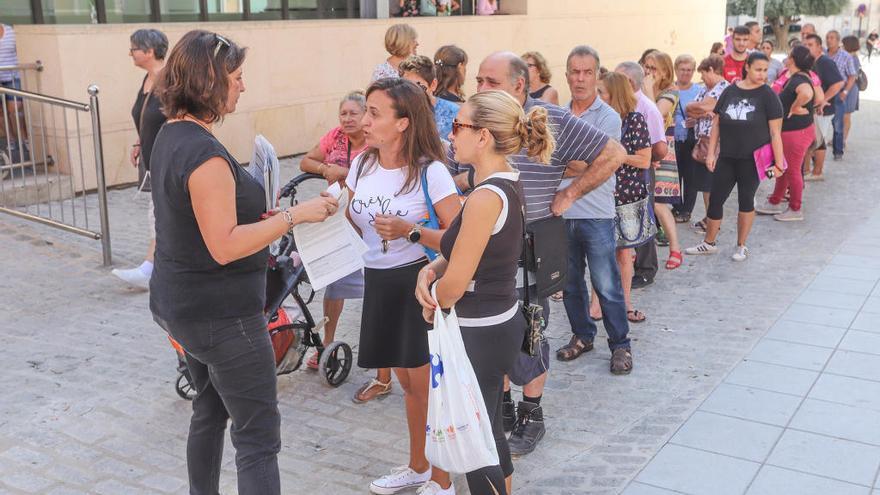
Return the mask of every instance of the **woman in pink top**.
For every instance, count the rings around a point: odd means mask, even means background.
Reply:
[[[303,159],[300,165],[302,171],[322,175],[329,183],[342,182],[347,177],[352,160],[366,148],[362,122],[366,109],[366,101],[362,91],[354,91],[345,96],[339,106],[339,126],[333,129],[321,138],[319,142]],[[323,314],[329,319],[324,327],[324,336],[323,341],[326,345],[333,342],[336,330],[346,299],[359,299],[363,297],[363,273],[357,271],[331,284],[326,288],[323,300]],[[318,369],[318,356],[317,352],[307,361],[307,366],[312,369]]]
[[[476,15],[491,15],[495,14],[498,8],[497,0],[478,0],[476,8]]]

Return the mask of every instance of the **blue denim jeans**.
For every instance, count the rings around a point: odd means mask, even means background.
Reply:
[[[597,326],[589,316],[589,290],[585,280],[585,271],[588,264],[592,284],[596,291],[603,314],[603,320],[611,350],[631,347],[628,335],[629,328],[619,268],[616,259],[616,241],[614,232],[613,219],[567,219],[569,255],[567,281],[564,291],[564,305],[574,334],[586,342],[592,342],[597,334]]]
[[[210,320],[166,321],[154,315],[154,320],[185,348],[187,365],[197,394],[192,403],[192,414],[187,445],[187,464],[189,475],[190,495],[218,495],[226,425],[231,419],[230,435],[236,454],[239,495],[280,495],[280,476],[277,457],[281,444],[274,353],[263,314],[248,317]]]
[[[832,120],[833,130],[833,152],[834,156],[842,156],[844,153],[844,117],[846,110],[846,101],[840,97],[842,95],[836,95],[833,101],[835,112]]]

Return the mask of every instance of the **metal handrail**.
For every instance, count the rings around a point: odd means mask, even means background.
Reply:
[[[11,66],[0,66],[0,71],[9,71],[30,70],[34,70],[38,72],[43,71],[44,67],[42,63],[39,60],[34,63],[28,63]]]
[[[0,88],[0,92],[22,98],[26,98],[45,103],[48,103],[86,112],[90,112],[90,105],[36,93],[9,88]]]

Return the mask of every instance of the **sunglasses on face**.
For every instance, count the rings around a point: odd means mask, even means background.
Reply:
[[[452,132],[453,136],[457,135],[460,129],[465,128],[477,130],[481,130],[481,127],[471,124],[462,123],[456,120],[452,121]]]

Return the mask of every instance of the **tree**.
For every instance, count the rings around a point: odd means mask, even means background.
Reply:
[[[801,15],[827,16],[840,14],[849,2],[848,0],[765,0],[765,20],[773,28],[779,48],[783,49],[788,39],[789,27],[800,20]],[[728,15],[755,15],[757,0],[728,0],[727,9]]]

